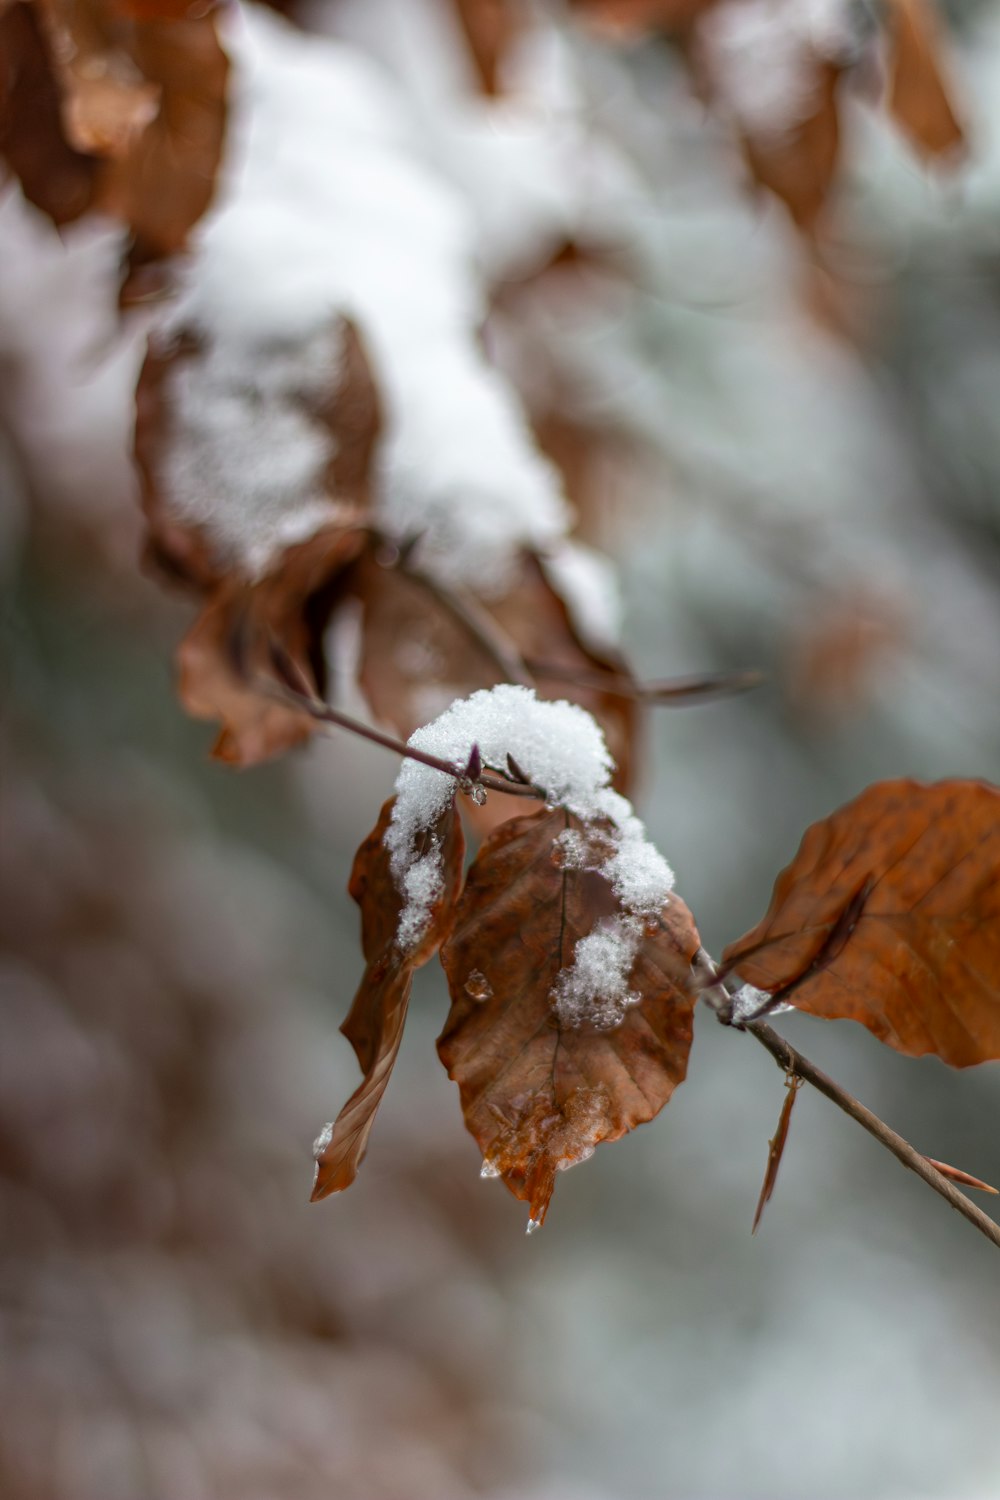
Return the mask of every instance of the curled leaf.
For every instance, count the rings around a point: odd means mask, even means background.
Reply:
[[[723,967],[770,994],[786,993],[796,1008],[827,1019],[856,1019],[899,1052],[913,1056],[931,1053],[958,1067],[1000,1058],[1000,790],[983,782],[954,780],[929,785],[901,779],[877,784],[807,831],[796,857],[777,879],[768,912],[756,927],[724,951]]]
[[[658,920],[646,923],[627,980],[633,999],[617,1026],[571,1025],[561,1020],[553,998],[559,976],[572,964],[577,943],[620,910],[610,883],[594,869],[574,867],[560,859],[560,835],[580,832],[579,823],[559,807],[507,822],[489,837],[471,868],[450,938],[441,953],[453,1003],[438,1046],[442,1061],[459,1087],[466,1124],[487,1162],[515,1196],[528,1202],[533,1223],[543,1222],[558,1171],[587,1158],[601,1141],[613,1140],[656,1115],[685,1076],[692,1033],[693,997],[687,980],[699,942],[688,908],[673,895]]]
[[[394,798],[383,805],[377,825],[357,850],[348,889],[361,909],[362,945],[367,967],[342,1030],[352,1045],[366,1076],[317,1143],[313,1202],[352,1184],[366,1149],[371,1128],[398,1053],[415,969],[428,961],[450,930],[462,874],[464,847],[461,825],[452,801],[426,837],[428,847],[435,840],[441,852],[441,884],[422,934],[407,948],[398,943],[398,923],[404,900],[394,881],[384,839],[392,814]]]
[[[358,335],[344,319],[300,341],[227,350],[191,333],[167,349],[150,350],[137,391],[136,451],[150,531],[150,556],[163,570],[207,595],[204,611],[178,651],[180,697],[190,713],[221,722],[215,756],[243,767],[280,753],[309,736],[316,726],[305,712],[276,700],[275,688],[288,678],[275,668],[282,658],[311,691],[322,692],[325,683],[324,630],[345,593],[348,570],[364,549],[370,465],[381,418],[374,381]]]

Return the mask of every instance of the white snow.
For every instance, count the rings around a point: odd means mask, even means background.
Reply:
[[[379,459],[377,518],[393,535],[422,537],[420,562],[444,582],[473,584],[479,594],[500,594],[521,547],[543,548],[562,539],[570,516],[555,469],[536,451],[517,398],[480,349],[478,333],[487,302],[476,262],[475,223],[459,194],[420,159],[419,130],[372,61],[348,46],[301,34],[251,5],[228,17],[226,36],[234,67],[232,143],[216,206],[198,227],[182,294],[167,316],[167,329],[202,332],[212,350],[206,371],[183,379],[178,411],[195,458],[172,463],[171,480],[179,514],[204,523],[222,550],[256,571],[275,559],[289,527],[298,538],[323,522],[320,480],[328,447],[309,413],[309,390],[296,406],[295,356],[301,354],[307,387],[315,374],[315,343],[341,312],[354,319],[373,366],[384,408],[385,429]],[[258,433],[242,458],[234,452],[234,426],[245,435],[247,402],[259,413]],[[252,503],[241,511],[230,501],[239,484],[248,484]],[[277,350],[284,376],[271,382],[265,368]]]
[[[772,998],[770,993],[745,983],[731,997],[731,1015],[734,1023],[739,1025],[755,1020],[765,1008],[769,1007]],[[767,1012],[773,1016],[794,1010],[794,1006],[785,1002],[781,1002]]]
[[[673,887],[673,874],[663,857],[646,841],[644,829],[628,801],[609,786],[612,762],[598,725],[583,709],[566,701],[540,701],[529,688],[504,684],[453,703],[438,719],[412,734],[409,744],[464,768],[474,744],[478,746],[484,767],[505,772],[508,752],[530,781],[544,789],[548,804],[565,806],[584,826],[561,835],[556,845],[564,868],[593,868],[605,876],[621,902],[621,914],[578,941],[572,964],[558,976],[553,993],[554,1007],[564,1027],[591,1025],[606,1030],[619,1023],[627,1006],[636,1000],[627,983],[646,922],[659,914]],[[397,778],[395,807],[385,840],[396,885],[407,895],[396,940],[402,948],[414,944],[425,929],[433,902],[440,889],[440,852],[434,849],[415,858],[420,836],[437,822],[455,791],[455,778],[415,761],[405,760]]]
[[[821,63],[828,61],[846,62],[853,54],[857,43],[851,12],[851,0],[729,0],[706,11],[699,25],[699,48],[718,102],[728,109],[739,126],[752,138],[767,141],[783,138],[808,117],[816,101]]]

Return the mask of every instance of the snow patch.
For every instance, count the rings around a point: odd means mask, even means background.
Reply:
[[[571,517],[556,470],[537,451],[514,391],[484,357],[478,337],[486,306],[471,212],[457,192],[422,161],[420,130],[372,62],[348,46],[304,35],[250,6],[228,17],[225,38],[234,63],[231,143],[216,206],[196,229],[181,295],[165,319],[168,330],[202,332],[210,351],[205,372],[181,377],[179,414],[185,433],[171,473],[172,497],[183,517],[204,523],[225,554],[249,558],[258,572],[280,555],[280,518],[294,516],[297,537],[322,524],[322,478],[330,441],[291,400],[298,352],[310,377],[313,340],[342,313],[354,321],[371,360],[385,411],[376,505],[379,524],[400,538],[421,535],[421,564],[446,584],[471,584],[481,596],[502,594],[521,550],[559,544]],[[252,503],[242,515],[232,501],[248,485]],[[290,358],[272,371],[268,351],[277,348]],[[247,422],[247,407],[259,403],[259,423]],[[249,441],[245,454],[235,451],[236,432]]]
[[[852,16],[852,0],[729,0],[706,11],[699,26],[699,46],[717,98],[750,138],[774,142],[788,135],[809,116],[817,100],[820,81],[820,65],[827,62],[848,63],[859,44]]]

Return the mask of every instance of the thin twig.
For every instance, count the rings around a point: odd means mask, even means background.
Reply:
[[[1000,1249],[1000,1226],[986,1214],[904,1139],[807,1059],[764,1022],[752,1020],[743,1026],[772,1055],[783,1070],[805,1080],[861,1126],[961,1214],[995,1245]]]
[[[759,686],[764,680],[764,674],[754,669],[732,672],[709,673],[647,682],[638,681],[625,674],[612,671],[595,671],[528,658],[524,664],[535,677],[564,682],[601,691],[607,695],[650,703],[655,706],[680,707],[705,700],[746,691]]]
[[[272,660],[280,680],[263,682],[261,686],[264,690],[306,713],[315,720],[341,728],[406,758],[411,759],[454,778],[462,790],[469,790],[474,786],[480,786],[499,793],[547,801],[546,790],[534,784],[511,780],[503,775],[482,771],[474,779],[469,776],[468,765],[458,765],[408,744],[396,737],[343,713],[316,696],[310,684],[291,657],[272,640],[270,644]]]

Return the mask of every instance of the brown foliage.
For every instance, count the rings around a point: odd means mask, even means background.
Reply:
[[[317,725],[305,712],[276,701],[275,650],[291,663],[302,683],[320,694],[325,688],[326,670],[321,638],[332,611],[343,596],[348,569],[368,541],[363,525],[367,508],[370,461],[381,420],[375,386],[360,340],[346,321],[336,328],[340,346],[332,390],[308,409],[334,440],[326,481],[330,498],[337,503],[335,519],[275,558],[262,577],[252,578],[198,520],[178,517],[169,483],[168,462],[171,448],[185,443],[187,435],[177,422],[171,386],[186,362],[202,360],[208,352],[200,339],[189,335],[167,352],[150,350],[137,389],[136,452],[151,535],[150,556],[171,574],[209,594],[204,611],[178,650],[179,690],[183,705],[196,717],[219,720],[222,726],[213,754],[231,765],[247,766],[279,754],[308,737]],[[290,498],[289,511],[293,516],[297,497]],[[211,507],[211,494],[205,493],[206,513]]]
[[[837,176],[841,148],[840,87],[854,60],[848,48],[843,59],[811,55],[802,65],[809,69],[808,92],[817,101],[808,116],[787,132],[767,137],[742,130],[739,145],[755,181],[784,202],[798,228],[808,237],[814,237]],[[922,156],[937,157],[956,152],[965,139],[944,78],[943,48],[931,0],[891,0],[882,9],[889,65],[889,85],[885,107]],[[575,0],[577,9],[609,30],[627,36],[657,27],[674,35],[689,62],[696,87],[712,104],[714,91],[701,51],[702,22],[716,6],[719,0]],[[873,37],[867,45],[870,53],[878,43]]]
[[[931,785],[900,779],[874,785],[849,804],[808,829],[794,861],[778,876],[768,911],[758,926],[724,950],[724,967],[773,995],[788,995],[797,1008],[820,1017],[856,1019],[897,1050],[911,1057],[931,1053],[958,1067],[1000,1058],[1000,789],[978,781],[946,781]]]
[[[960,152],[964,143],[964,132],[953,107],[942,70],[942,49],[936,17],[928,0],[889,0],[886,10],[890,58],[889,112],[916,149],[927,158]]]
[[[508,675],[427,588],[398,568],[383,568],[372,555],[360,563],[353,582],[363,607],[363,631],[359,681],[374,714],[404,737],[446,707],[453,699],[506,680]],[[601,676],[623,676],[628,682],[628,668],[612,653],[598,654],[583,641],[563,600],[548,581],[538,558],[525,552],[511,585],[501,599],[475,603],[512,657],[523,663],[541,698],[568,698],[591,712],[600,724],[617,767],[614,785],[624,791],[630,785],[637,714],[635,702],[600,685]]]
[[[699,940],[689,911],[673,896],[658,922],[646,927],[629,982],[643,998],[612,1031],[564,1028],[553,1008],[552,992],[558,973],[572,962],[575,943],[618,907],[610,884],[598,872],[565,868],[553,843],[564,830],[579,826],[567,811],[556,808],[507,822],[487,840],[472,867],[442,956],[453,1004],[437,1047],[450,1076],[459,1084],[466,1124],[489,1162],[515,1196],[528,1202],[532,1221],[543,1222],[553,1190],[556,1171],[587,1158],[599,1142],[615,1139],[657,1114],[685,1076],[691,1039],[693,1000],[687,977]]]
[[[238,582],[221,585],[178,649],[178,691],[182,704],[194,717],[221,721],[212,757],[234,766],[246,767],[281,754],[309,737],[317,723],[305,712],[275,699],[284,674],[276,666],[276,653],[296,669],[296,679],[320,695],[326,682],[321,643],[323,627],[340,594],[345,571],[361,550],[365,535],[358,526],[329,526],[283,554],[279,571],[250,586]]]
[[[416,946],[404,952],[397,944],[396,933],[403,902],[390,871],[389,856],[383,841],[392,814],[393,798],[383,805],[377,824],[357,852],[348,889],[361,910],[363,949],[367,967],[342,1030],[353,1046],[365,1076],[363,1082],[343,1107],[325,1143],[317,1152],[317,1174],[312,1195],[313,1201],[352,1184],[366,1149],[371,1127],[398,1053],[415,969],[429,960],[450,930],[463,868],[464,841],[453,801],[425,838],[426,848],[436,839],[443,861],[443,889],[431,912],[429,924]]]
[[[0,19],[4,61],[0,79],[0,148],[28,198],[60,225],[94,209],[120,218],[133,235],[132,259],[136,265],[177,252],[210,202],[221,155],[225,127],[228,61],[217,37],[211,3],[198,5],[177,0],[15,0]]]
[[[0,154],[20,181],[25,197],[59,225],[76,220],[90,204],[98,165],[95,159],[76,149],[65,136],[60,109],[61,95],[51,67],[48,43],[36,9],[16,3],[0,12]]]

